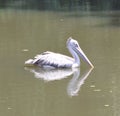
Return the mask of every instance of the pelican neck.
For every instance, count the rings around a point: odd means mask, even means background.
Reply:
[[[80,59],[78,55],[72,48],[68,46],[68,49],[71,54],[73,57],[75,61],[74,60],[74,64],[77,64],[79,67],[80,63]]]

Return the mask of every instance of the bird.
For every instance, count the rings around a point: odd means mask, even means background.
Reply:
[[[58,53],[56,53],[48,51],[42,53],[37,55],[32,59],[28,59],[30,60],[25,61],[25,66],[36,66],[46,69],[50,69],[65,68],[73,68],[80,67],[80,57],[87,63],[89,64],[91,68],[95,67],[93,65],[87,57],[83,51],[80,47],[78,42],[76,41],[78,40],[76,40],[71,37],[70,36],[67,40],[66,45],[69,51],[73,57],[74,58]]]

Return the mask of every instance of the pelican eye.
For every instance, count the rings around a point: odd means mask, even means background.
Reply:
[[[79,44],[75,43],[75,47],[78,47],[78,45]]]

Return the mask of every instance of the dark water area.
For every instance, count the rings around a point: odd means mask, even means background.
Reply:
[[[0,3],[0,8],[4,8],[7,9],[5,8],[21,9],[27,9],[40,10],[45,11],[43,10],[59,11],[77,11],[75,10],[84,11],[98,11],[113,10],[111,11],[116,10],[120,10],[120,1],[118,0],[53,0],[55,1],[51,0],[29,0],[31,1],[25,0],[1,0]]]
[[[120,104],[119,100],[120,96],[120,78],[119,80],[120,72],[120,15],[120,11],[110,10],[96,11],[86,10],[82,11],[78,10],[74,10],[65,12],[32,10],[23,10],[12,8],[0,9],[0,116],[41,116],[39,115],[47,116],[78,116],[82,115],[87,116],[118,116],[120,112],[119,108]],[[79,42],[80,46],[93,64],[94,68],[93,70],[89,69],[89,66],[81,60],[81,66],[77,69],[45,71],[38,68],[28,68],[24,67],[24,63],[27,59],[32,58],[36,55],[47,50],[64,54],[71,56],[66,47],[66,42],[68,37],[71,36]]]

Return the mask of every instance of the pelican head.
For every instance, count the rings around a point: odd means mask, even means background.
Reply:
[[[67,47],[73,56],[75,60],[75,63],[79,65],[80,65],[80,60],[78,56],[78,55],[86,62],[93,68],[94,67],[85,54],[80,47],[77,41],[73,39],[71,38],[73,37],[69,37],[67,41]]]

